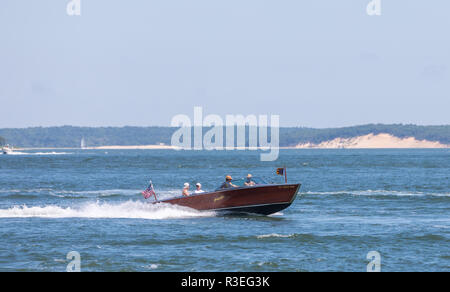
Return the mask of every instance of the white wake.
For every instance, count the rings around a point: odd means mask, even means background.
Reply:
[[[71,207],[63,207],[55,205],[37,206],[31,206],[29,207],[25,205],[12,207],[7,209],[0,209],[0,218],[27,218],[31,217],[48,218],[119,218],[142,219],[162,219],[181,218],[204,217],[214,216],[215,212],[199,211],[184,207],[165,204],[152,204],[136,201],[127,201],[115,204],[95,202],[83,204]]]

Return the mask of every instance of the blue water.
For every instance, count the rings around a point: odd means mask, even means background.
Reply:
[[[381,271],[450,271],[450,150],[428,150],[282,150],[277,162],[260,162],[258,151],[228,151],[114,150],[73,150],[25,151],[16,155],[0,155],[0,271],[65,271],[68,262],[66,254],[75,250],[81,255],[81,271],[367,271],[367,252],[376,251],[381,255]],[[140,194],[151,178],[160,197],[164,198],[179,194],[184,182],[201,182],[206,190],[217,188],[226,173],[238,178],[250,173],[281,183],[284,178],[274,175],[275,167],[287,166],[288,182],[302,182],[301,192],[289,208],[270,216],[226,216],[178,207],[147,204]]]

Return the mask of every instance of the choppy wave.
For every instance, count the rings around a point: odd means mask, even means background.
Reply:
[[[450,225],[433,225],[432,227],[440,229],[450,229]]]
[[[134,196],[140,194],[141,190],[118,189],[113,189],[109,190],[96,190],[78,191],[62,190],[60,191],[52,190],[48,193],[52,196],[63,198],[86,198],[105,197],[128,196]]]
[[[402,191],[380,190],[372,190],[348,191],[343,190],[343,191],[318,192],[313,191],[303,192],[298,195],[342,195],[365,196],[386,196],[409,197],[423,197],[427,196],[444,197],[450,197],[450,193],[434,193],[414,192]]]
[[[297,235],[295,234],[285,234],[287,235],[282,234],[272,233],[273,234],[268,234],[258,235],[257,237],[258,239],[269,238],[287,238],[294,237]]]
[[[3,198],[41,198],[47,196],[52,197],[56,197],[64,199],[86,199],[116,197],[142,197],[141,194],[142,190],[134,189],[117,189],[95,190],[83,190],[79,191],[73,190],[60,190],[49,188],[33,188],[29,189],[0,189],[0,197]],[[165,190],[157,193],[158,199],[164,199],[176,196],[180,194],[180,190]]]
[[[22,189],[24,190],[16,189],[0,189],[0,198],[19,199],[23,199],[42,198],[46,196],[51,197],[55,197],[63,199],[90,199],[101,198],[124,197],[133,198],[131,197],[142,198],[141,194],[142,190],[121,189],[101,190],[86,190],[82,191],[68,190],[57,190],[49,188],[38,188],[34,189]],[[180,194],[180,190],[171,190],[167,191],[162,191],[157,193],[158,199],[165,199],[174,197]]]
[[[160,266],[157,264],[147,264],[149,265],[141,266],[144,268],[150,270],[154,270],[158,268]]]
[[[163,219],[178,218],[207,217],[214,216],[215,212],[203,212],[184,207],[164,204],[152,204],[136,201],[129,201],[115,204],[97,202],[93,203],[88,203],[77,206],[69,207],[62,207],[57,205],[35,206],[28,207],[27,205],[17,206],[7,209],[0,209],[0,218],[27,218],[31,217],[48,218],[118,218],[141,219]]]
[[[67,199],[97,198],[115,197],[128,196],[136,196],[140,194],[141,190],[120,189],[102,190],[87,190],[83,191],[67,190],[59,190],[48,188],[33,188],[31,189],[0,189],[0,196],[3,198],[40,198],[44,196],[57,197]]]

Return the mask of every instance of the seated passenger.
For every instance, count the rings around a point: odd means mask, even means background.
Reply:
[[[220,187],[220,189],[230,188],[237,187],[236,185],[232,184],[232,177],[228,175],[226,176],[226,180]]]
[[[189,183],[185,183],[184,186],[182,193],[183,196],[189,196]]]
[[[254,186],[257,184],[252,180],[252,176],[253,175],[249,174],[248,173],[246,182],[244,182],[244,185],[247,186]]]
[[[196,183],[196,190],[193,192],[196,194],[201,193],[203,193],[206,192],[201,189],[201,185],[200,183]]]

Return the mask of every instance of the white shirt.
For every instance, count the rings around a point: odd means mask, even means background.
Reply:
[[[195,190],[194,193],[196,194],[200,193],[204,193],[206,191],[200,190]]]

